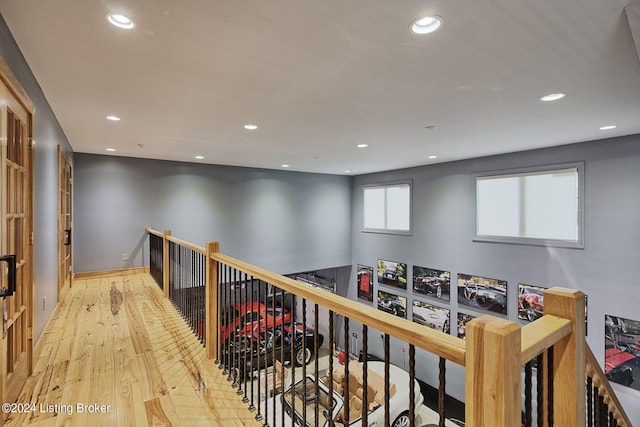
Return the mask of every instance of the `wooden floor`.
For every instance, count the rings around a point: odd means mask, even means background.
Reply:
[[[104,277],[76,280],[65,300],[56,310],[42,336],[40,357],[34,364],[34,373],[28,380],[17,402],[31,404],[27,413],[10,415],[4,425],[13,426],[261,426],[248,410],[213,362],[206,359],[204,349],[171,304],[165,298],[149,274],[119,277]]]

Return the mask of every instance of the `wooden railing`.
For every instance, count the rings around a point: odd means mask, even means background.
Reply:
[[[350,328],[362,331],[364,395],[358,398],[366,400],[369,336],[372,329],[382,334],[384,343],[384,360],[385,425],[390,425],[389,414],[389,338],[393,337],[409,345],[409,385],[413,383],[415,375],[415,349],[421,349],[440,358],[440,397],[443,402],[445,359],[465,368],[465,421],[468,426],[508,426],[533,425],[533,418],[541,426],[599,426],[605,410],[609,425],[632,427],[585,341],[585,297],[581,292],[557,287],[545,291],[544,316],[524,327],[514,322],[488,315],[471,320],[466,326],[466,340],[436,331],[359,303],[222,254],[218,243],[212,242],[200,247],[171,236],[171,231],[159,232],[147,227],[148,234],[162,237],[164,241],[162,286],[166,296],[170,293],[169,279],[171,268],[177,268],[169,257],[169,244],[177,244],[206,258],[199,273],[205,276],[204,315],[204,323],[194,324],[188,315],[182,314],[203,341],[209,358],[218,362],[239,394],[243,394],[249,410],[257,410],[256,419],[264,419],[266,425],[277,425],[277,419],[284,418],[284,407],[277,418],[275,392],[266,388],[272,386],[244,375],[238,378],[236,353],[229,350],[231,341],[237,346],[241,337],[232,332],[223,338],[221,329],[229,313],[223,310],[231,303],[244,303],[255,298],[281,306],[280,316],[284,316],[285,294],[290,308],[312,304],[315,308],[314,338],[318,333],[317,317],[318,306],[329,311],[329,333],[326,342],[330,351],[328,377],[329,395],[333,396],[334,372],[334,347],[341,345],[349,355]],[[587,401],[595,386],[605,405],[598,405],[598,420],[593,424],[587,411],[594,399]],[[410,396],[409,425],[414,426],[414,387],[408,386]],[[338,342],[334,321],[337,317],[343,321],[343,342]],[[441,402],[438,424],[445,426],[445,412]],[[264,400],[254,401],[254,395],[265,387]],[[532,366],[537,370],[536,388],[533,392]],[[344,368],[348,387],[350,363],[344,363]],[[293,317],[288,321],[294,329],[298,321],[292,308]],[[291,383],[296,384],[296,369],[291,369]],[[345,408],[349,412],[349,396],[345,390]],[[366,426],[367,405],[363,405],[362,414]],[[253,334],[260,335],[265,332],[259,325]],[[316,352],[315,378],[318,378],[318,356]],[[307,329],[307,319],[303,313],[302,328]],[[308,374],[303,366],[298,380]],[[304,417],[312,416],[303,404]],[[254,343],[251,339],[248,350],[254,351]],[[261,376],[267,370],[262,367],[257,370]],[[271,289],[271,302],[267,296],[267,289]],[[276,294],[281,295],[279,302],[273,298]],[[271,394],[273,399],[270,404],[266,396]]]
[[[586,354],[587,397],[587,426],[606,426],[610,425],[631,426],[631,423],[624,411],[611,386],[590,348],[586,347]]]

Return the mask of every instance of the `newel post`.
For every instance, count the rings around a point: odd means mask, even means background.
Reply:
[[[172,235],[171,230],[164,230],[163,237],[163,289],[165,298],[169,298],[170,267],[169,246],[169,242],[168,237]]]
[[[216,359],[218,354],[218,336],[219,328],[217,320],[219,317],[218,308],[219,304],[218,299],[218,264],[217,260],[213,259],[212,254],[220,252],[220,246],[219,242],[208,242],[206,248],[206,274],[205,301],[206,306],[205,323],[206,349],[208,359]]]
[[[520,364],[521,344],[521,329],[516,323],[488,315],[484,315],[466,323],[466,335],[465,420],[468,427],[508,427],[519,426],[521,422],[521,368]]]
[[[554,288],[544,291],[544,314],[557,316],[572,321],[572,333],[558,341],[553,348],[553,396],[553,416],[555,425],[572,425],[581,426],[586,424],[585,415],[586,408],[585,367],[585,334],[586,330],[585,319],[585,295],[577,290],[561,288]]]

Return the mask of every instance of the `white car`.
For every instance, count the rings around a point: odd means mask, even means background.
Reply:
[[[312,427],[316,425],[316,412],[318,416],[318,426],[328,426],[330,417],[339,425],[344,421],[348,422],[350,427],[362,426],[362,387],[359,379],[362,375],[362,370],[358,373],[357,368],[353,370],[351,361],[349,387],[356,392],[350,391],[349,418],[345,420],[344,413],[344,399],[341,387],[337,384],[333,391],[334,409],[330,410],[329,389],[326,384],[327,380],[317,382],[318,394],[316,394],[316,381],[313,375],[309,375],[297,382],[275,398],[275,411],[276,421],[275,425]],[[410,425],[409,412],[409,374],[400,368],[389,364],[390,381],[389,418],[392,427],[405,427]],[[369,408],[367,426],[384,426],[385,413],[384,398],[384,362],[374,361],[368,361],[368,392]],[[424,401],[418,381],[414,380],[415,402],[415,415]],[[303,408],[306,404],[306,420],[303,420]],[[282,408],[284,404],[284,420],[282,420]],[[295,415],[292,423],[292,411]],[[361,387],[354,386],[354,382]]]
[[[445,309],[439,309],[432,306],[425,306],[413,305],[413,321],[427,327],[441,331],[448,334],[450,326],[450,317],[449,310]]]

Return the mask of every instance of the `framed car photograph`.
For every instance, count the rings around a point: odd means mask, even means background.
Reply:
[[[407,289],[407,265],[404,263],[379,259],[377,262],[377,268],[378,282],[387,285],[403,289]]]
[[[640,321],[621,317],[614,315],[606,314],[604,318],[605,344],[605,353],[604,368],[605,374],[609,381],[615,382],[624,386],[640,391]]]
[[[412,320],[416,323],[442,332],[448,334],[450,333],[450,310],[429,304],[425,302],[414,300],[412,310]]]
[[[373,300],[373,267],[358,264],[357,277],[358,297],[365,300],[372,302]]]
[[[457,337],[460,338],[465,339],[466,337],[466,324],[471,320],[475,318],[475,316],[463,313],[458,313],[457,320]]]
[[[431,297],[446,301],[450,301],[450,279],[451,273],[448,271],[434,269],[418,266],[413,266],[413,290],[418,293]]]
[[[467,274],[458,273],[457,277],[458,297],[458,303],[470,307],[489,311],[505,315],[507,314],[507,283],[506,281]]]
[[[404,297],[382,291],[378,291],[377,308],[382,311],[392,314],[399,317],[406,318],[407,316],[406,307],[407,309],[407,299]]]
[[[547,289],[542,287],[519,283],[518,302],[518,317],[523,320],[531,322],[543,316],[543,312],[544,290]]]

